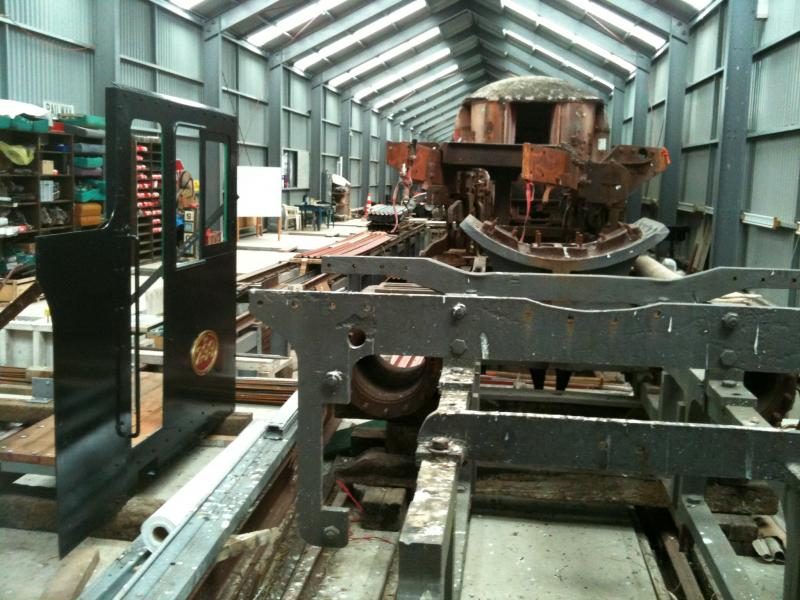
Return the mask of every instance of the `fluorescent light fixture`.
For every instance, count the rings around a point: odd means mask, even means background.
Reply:
[[[618,28],[626,32],[654,48],[657,49],[664,45],[667,40],[638,25],[626,18],[613,11],[590,0],[566,0],[586,13],[608,24]]]
[[[439,51],[429,54],[397,71],[392,71],[391,74],[378,80],[371,86],[358,91],[354,95],[354,97],[361,99],[379,91],[384,88],[428,66],[445,58],[451,54],[450,48],[444,48]]]
[[[262,46],[282,35],[287,34],[292,30],[308,22],[327,11],[333,9],[347,0],[319,0],[279,20],[273,25],[269,25],[250,35],[246,39],[246,41],[256,46]]]
[[[300,59],[294,63],[295,67],[304,71],[309,67],[334,55],[389,27],[395,23],[421,10],[427,6],[425,0],[414,0],[414,1],[384,16],[373,21],[367,25],[321,48],[318,52],[314,52]]]
[[[617,65],[631,73],[635,70],[635,65],[605,49],[595,44],[585,40],[559,25],[542,17],[536,13],[519,4],[513,0],[501,0],[501,5],[513,11],[536,24],[545,28],[576,45],[580,46],[607,61]]]
[[[534,51],[542,54],[559,63],[563,68],[572,70],[582,74],[583,76],[603,85],[611,90],[614,90],[614,84],[596,75],[590,71],[563,58],[555,53],[549,51],[538,46],[531,40],[510,30],[502,29],[505,36],[516,40],[521,43],[529,47]]]
[[[186,10],[190,10],[202,2],[204,0],[171,0],[172,4],[174,4],[179,7]]]
[[[377,109],[397,101],[420,89],[422,89],[434,82],[450,75],[458,70],[458,65],[454,64],[443,69],[420,81],[416,84],[412,86],[408,86],[377,102],[373,106]],[[454,85],[464,80],[460,78],[453,83]]]
[[[335,88],[343,83],[355,78],[380,66],[392,59],[407,52],[440,34],[439,27],[435,27],[373,58],[334,78],[329,81],[329,85]]]
[[[681,0],[686,4],[688,4],[699,11],[707,7],[714,0]]]

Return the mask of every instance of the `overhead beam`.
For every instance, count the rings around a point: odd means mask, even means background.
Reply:
[[[624,80],[630,75],[624,69],[595,55],[591,58],[586,58],[583,54],[579,54],[571,49],[551,40],[543,35],[532,36],[526,26],[521,23],[519,18],[514,18],[503,13],[493,13],[478,5],[473,5],[473,12],[476,18],[476,24],[480,29],[492,34],[499,39],[506,39],[502,31],[504,29],[533,40],[542,51],[543,60],[548,61],[552,60],[544,52],[551,53],[581,68],[591,72],[616,85],[624,85]]]
[[[457,34],[469,28],[472,23],[471,14],[456,4],[436,14],[431,15],[400,31],[397,31],[377,42],[326,67],[313,75],[313,82],[327,82],[347,72],[369,60],[403,43],[412,39],[434,27],[439,26],[442,30],[442,37],[446,38]],[[356,85],[359,80],[354,79],[339,87],[345,88]],[[309,72],[314,72],[314,68],[309,68]]]
[[[432,46],[425,49],[424,54],[430,54],[450,49],[451,53],[436,63],[429,65],[416,74],[406,79],[402,79],[374,95],[370,96],[368,102],[375,102],[385,96],[390,95],[396,91],[393,87],[397,85],[412,85],[416,81],[421,81],[430,76],[432,72],[441,69],[446,62],[458,62],[456,59],[478,47],[480,41],[478,37],[467,30],[452,40],[438,42]],[[387,71],[379,70],[366,78],[361,80],[352,87],[352,93],[356,94],[360,90],[368,88],[387,76]],[[392,66],[392,70],[401,70],[409,63],[420,59],[421,55],[417,54],[410,54],[398,59]],[[469,69],[474,63],[469,61],[459,65],[462,69]]]
[[[483,73],[483,69],[479,67],[464,73],[460,72],[456,72],[425,89],[414,93],[410,97],[392,105],[392,111],[396,117],[402,117],[405,113],[410,111],[414,107],[427,102],[439,94],[447,92],[456,87],[466,84],[470,84],[481,77]],[[464,78],[462,82],[457,81],[460,78]]]
[[[462,98],[457,98],[450,101],[449,103],[437,106],[435,110],[421,116],[411,121],[405,121],[408,126],[423,130],[430,126],[430,123],[434,121],[438,118],[449,113],[455,113],[462,104]]]
[[[340,17],[318,30],[302,37],[276,50],[270,57],[270,63],[274,64],[285,63],[291,63],[302,56],[342,37],[358,27],[382,17],[406,2],[406,0],[377,0],[359,6],[347,15]],[[336,62],[336,56],[329,57],[332,62]]]
[[[613,24],[602,20],[594,16],[589,12],[566,0],[543,0],[548,4],[581,22],[586,25],[605,35],[612,35],[617,39],[621,40],[627,45],[641,53],[650,56],[658,49],[631,34],[630,32],[620,28]],[[660,34],[662,38],[668,37],[665,33],[654,31],[645,23],[641,25],[652,33],[656,34]],[[618,11],[611,9],[613,13]],[[635,21],[641,21],[639,18]]]
[[[642,0],[593,0],[598,4],[602,5],[637,24],[647,27],[655,32],[667,37],[669,36],[672,28],[672,20],[676,17],[663,9],[657,4]]]
[[[714,169],[717,193],[713,196],[713,241],[711,251],[711,266],[742,266],[744,258],[744,233],[740,218],[745,206],[747,176],[746,170],[748,114],[750,95],[756,0],[741,0],[728,3],[725,12],[727,43],[723,50],[725,70],[721,87],[723,91],[721,121],[717,158]]]
[[[280,0],[245,0],[233,6],[216,17],[219,21],[220,30],[224,31],[238,25],[246,20],[271,7],[278,4]]]
[[[450,101],[458,100],[462,102],[467,94],[474,89],[472,83],[467,83],[461,85],[446,93],[436,97],[435,102],[433,101],[416,109],[413,114],[407,114],[408,121],[412,121],[436,110]],[[402,122],[406,122],[405,118]]]
[[[543,75],[567,80],[581,87],[589,87],[607,102],[610,91],[608,87],[585,76],[577,77],[540,59],[522,47],[510,44],[503,38],[496,44],[484,39],[482,44],[485,49],[500,57],[506,57],[526,68],[537,71]]]
[[[541,0],[524,0],[525,8],[551,22],[556,23],[575,39],[581,39],[600,47],[633,64],[645,69],[649,69],[649,57],[626,44],[605,33],[600,32],[567,14],[546,4]],[[546,36],[558,41],[567,49],[575,48],[575,52],[589,52],[571,41],[533,21],[528,20],[509,8],[503,9],[499,3],[494,3],[487,0],[474,0],[478,5],[486,8],[496,14],[512,15],[521,21],[532,32]]]

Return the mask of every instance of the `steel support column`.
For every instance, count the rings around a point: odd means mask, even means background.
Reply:
[[[322,182],[322,135],[324,111],[324,87],[321,85],[312,85],[311,93],[310,128],[310,182],[309,195],[314,198],[321,199],[324,186]]]
[[[632,128],[632,145],[647,146],[646,133],[648,113],[648,73],[642,69],[637,67],[634,82],[634,110]],[[627,222],[633,222],[641,217],[641,204],[642,200],[641,191],[637,190],[629,196],[627,204],[626,218]]]
[[[352,110],[350,95],[341,99],[340,110],[340,117],[339,142],[340,156],[342,163],[342,168],[341,173],[343,177],[352,183],[350,169]]]
[[[714,214],[713,221],[713,240],[711,250],[711,266],[725,265],[734,266],[742,264],[744,255],[744,238],[740,215],[745,206],[746,182],[748,111],[749,107],[756,0],[742,0],[727,4],[725,13],[726,17],[727,45],[724,49],[723,63],[725,68],[722,90],[721,124],[715,170],[717,194],[713,199]]]
[[[210,106],[222,107],[222,49],[223,39],[218,20],[214,20],[209,22],[204,31],[203,54],[203,63],[202,68],[204,85],[203,96],[204,103]]]
[[[668,50],[668,76],[664,128],[664,145],[668,150],[671,160],[671,165],[661,176],[657,219],[668,226],[676,225],[677,209],[680,193],[682,150],[683,114],[685,101],[686,67],[688,60],[688,30],[685,23],[673,18]]]
[[[383,200],[387,192],[386,189],[387,182],[386,173],[386,154],[387,132],[387,126],[391,123],[385,118],[379,118],[378,162],[378,196],[377,200]]]
[[[282,167],[282,110],[284,91],[284,83],[283,66],[270,69],[268,77],[268,166],[277,167]]]
[[[625,104],[625,89],[620,87],[615,87],[613,94],[612,110],[610,124],[611,147],[622,144],[622,131],[624,122]]]
[[[366,206],[368,194],[370,193],[370,163],[371,129],[371,116],[372,112],[370,108],[363,107],[361,117],[362,134],[361,143],[361,161],[360,165],[361,169],[361,206]],[[375,197],[372,201],[378,201]]]
[[[109,0],[94,3],[94,33],[95,47],[93,63],[93,100],[92,111],[96,114],[105,114],[105,90],[119,80],[120,72],[120,34],[121,20],[120,0]],[[4,89],[1,84],[4,75],[0,72],[0,91],[5,90],[2,97],[9,97],[8,81]],[[7,60],[2,61],[2,71],[7,72]],[[4,9],[4,3],[0,0],[0,9]],[[0,53],[6,49],[2,48]],[[7,26],[3,29],[7,31]]]

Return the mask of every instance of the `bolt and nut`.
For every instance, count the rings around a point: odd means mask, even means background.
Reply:
[[[342,383],[343,379],[343,373],[338,370],[334,370],[326,373],[324,377],[324,386],[330,390],[334,390]]]
[[[448,449],[450,445],[450,440],[445,437],[434,437],[430,442],[430,446],[432,450],[440,451],[444,451]]]
[[[722,318],[722,323],[723,327],[729,330],[733,330],[738,326],[739,318],[737,313],[731,312],[727,312]]]
[[[459,320],[463,318],[466,314],[467,310],[466,306],[462,303],[457,303],[452,307],[451,311],[451,315],[454,320]]]
[[[737,359],[737,355],[735,351],[729,349],[721,352],[719,360],[720,364],[725,367],[733,367],[736,363]]]
[[[451,342],[450,347],[452,354],[456,356],[460,356],[464,354],[467,350],[467,345],[464,339],[456,339]]]

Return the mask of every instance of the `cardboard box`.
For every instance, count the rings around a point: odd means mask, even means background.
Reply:
[[[46,175],[50,175],[54,174],[55,167],[54,165],[54,161],[50,160],[41,160],[41,174]]]
[[[35,276],[25,278],[8,280],[0,289],[0,302],[10,302],[14,300],[33,284],[36,280]]]
[[[103,221],[103,217],[99,215],[95,216],[76,216],[76,221],[78,225],[83,226],[93,226],[101,224]]]
[[[39,181],[39,188],[40,202],[52,202],[56,199],[55,196],[55,181]]]
[[[103,206],[101,203],[76,203],[74,206],[74,214],[76,218],[94,216],[102,216]]]

